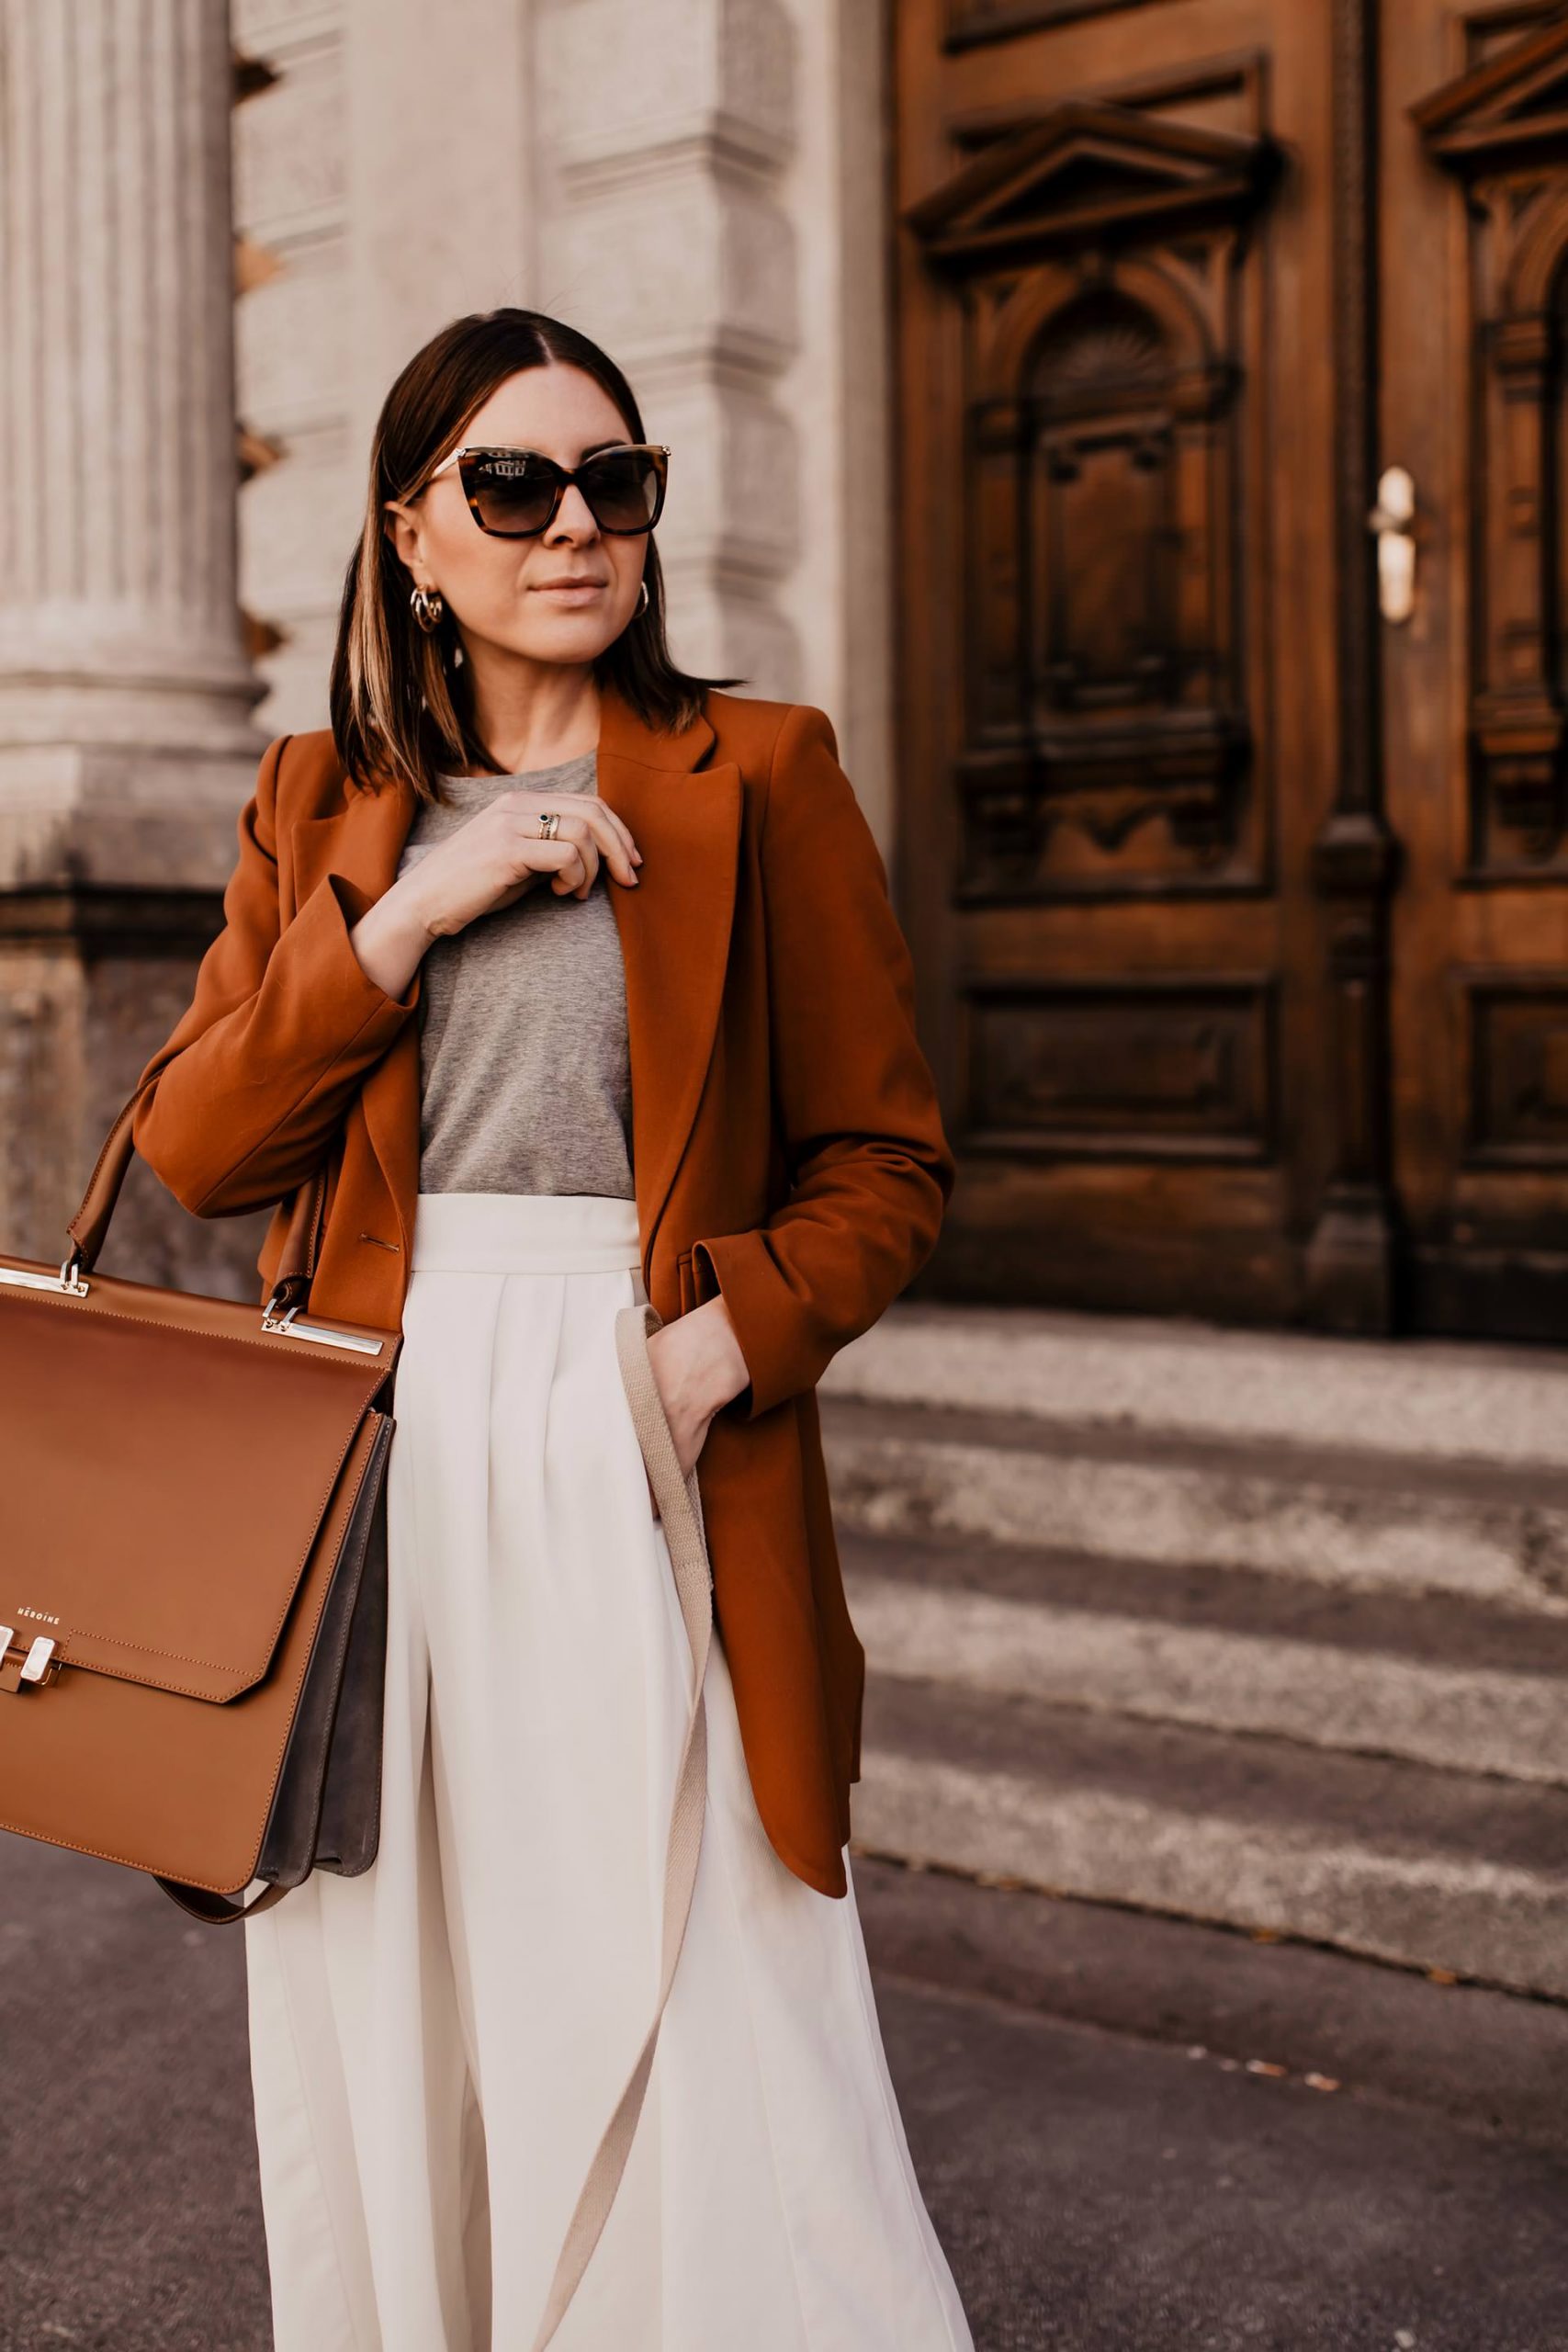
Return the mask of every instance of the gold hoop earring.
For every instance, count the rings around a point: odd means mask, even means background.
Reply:
[[[416,622],[427,634],[434,634],[439,626],[445,612],[444,599],[439,589],[434,586],[428,589],[417,582],[411,594],[410,605]]]
[[[648,611],[650,601],[649,594],[646,578],[640,582],[640,600],[635,610],[634,617],[639,617]]]

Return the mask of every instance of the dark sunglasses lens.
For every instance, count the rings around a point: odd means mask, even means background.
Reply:
[[[660,512],[660,477],[657,458],[639,452],[611,453],[597,458],[582,469],[578,484],[602,530],[633,534],[649,529]]]
[[[465,487],[484,529],[502,535],[525,535],[544,528],[556,495],[556,477],[546,471],[527,453],[503,454],[466,459],[462,469]]]

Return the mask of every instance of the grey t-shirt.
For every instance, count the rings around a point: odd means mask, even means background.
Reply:
[[[603,866],[586,899],[555,895],[545,879],[525,897],[434,941],[423,957],[421,1016],[421,1191],[594,1194],[633,1198],[630,1076],[624,970],[608,877]],[[447,806],[419,806],[400,863],[400,875],[503,791],[585,792],[597,791],[597,752],[590,752],[558,765],[508,775],[442,777]]]

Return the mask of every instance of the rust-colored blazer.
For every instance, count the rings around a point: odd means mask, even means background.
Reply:
[[[722,1292],[750,1374],[750,1386],[714,1417],[698,1464],[715,1591],[752,1788],[773,1846],[793,1872],[827,1895],[845,1894],[850,1783],[859,1776],[863,1651],[846,1611],[819,1436],[815,1384],[837,1349],[876,1320],[931,1252],[955,1175],[930,1069],[915,1036],[911,957],[888,898],[886,870],[820,709],[709,691],[705,718],[661,735],[611,691],[603,695],[597,788],[628,824],[645,859],[635,888],[604,877],[624,950],[632,1083],[634,1180],[647,1295],[665,1321]],[[189,1212],[220,1217],[278,1203],[326,1159],[330,1190],[311,1304],[317,1312],[400,1329],[419,1177],[419,971],[399,999],[366,977],[350,944],[350,929],[393,880],[417,799],[403,783],[351,784],[325,730],[271,744],[238,826],[240,860],[224,894],[225,927],[202,959],[191,1006],[147,1067],[132,1134],[140,1153]],[[266,1296],[287,1220],[279,1204],[257,1261]]]

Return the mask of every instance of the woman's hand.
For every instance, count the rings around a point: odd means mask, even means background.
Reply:
[[[595,794],[544,793],[536,789],[515,789],[497,796],[459,829],[430,850],[405,876],[432,936],[453,934],[481,915],[507,906],[548,875],[555,894],[585,898],[597,876],[603,857],[623,885],[635,884],[640,857],[626,824]],[[538,826],[546,809],[556,809],[561,819],[554,839],[542,839]]]
[[[366,974],[389,995],[400,997],[432,941],[461,931],[479,917],[511,905],[548,877],[555,895],[586,897],[604,862],[616,881],[635,886],[641,857],[627,826],[596,794],[544,793],[535,788],[503,792],[415,862],[388,888],[353,929],[350,942]],[[560,820],[554,839],[542,838],[538,824],[547,808],[558,811]]]
[[[750,1374],[722,1296],[716,1296],[651,1332],[648,1343],[649,1361],[672,1436],[682,1477],[688,1476],[698,1460],[715,1413],[750,1385]]]

